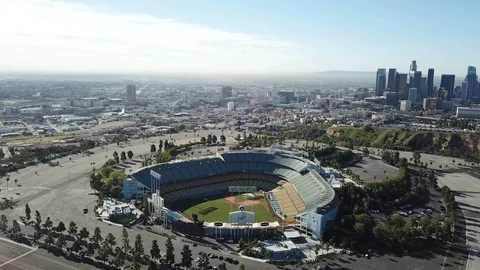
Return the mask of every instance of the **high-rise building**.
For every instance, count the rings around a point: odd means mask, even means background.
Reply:
[[[417,65],[416,60],[413,60],[410,66],[410,71],[414,71],[413,72],[417,71]]]
[[[468,66],[467,75],[465,79],[467,83],[467,92],[466,101],[470,101],[473,97],[478,97],[480,96],[478,92],[478,77],[476,73],[476,68],[472,66]]]
[[[417,67],[416,60],[413,60],[410,66],[409,73],[409,81],[410,87],[414,87],[414,77],[416,70],[417,72]]]
[[[388,72],[387,90],[391,91],[395,90],[395,79],[397,72],[396,68],[390,68]]]
[[[468,98],[467,100],[468,93],[467,95],[468,91],[468,83],[469,82],[465,81],[463,83],[462,81],[461,92],[461,99],[464,103],[467,102]]]
[[[395,78],[395,91],[398,92],[400,100],[401,99],[406,99],[408,98],[408,94],[407,81],[408,74],[404,73],[397,73],[396,77]]]
[[[414,76],[413,87],[419,89],[421,86],[422,72],[420,71],[414,71]],[[409,86],[412,87],[412,85]]]
[[[441,79],[440,88],[444,88],[444,91],[446,91],[446,95],[445,93],[446,99],[448,99],[449,100],[454,97],[453,93],[455,82],[455,75],[449,74],[442,74]]]
[[[435,69],[432,68],[428,69],[427,82],[427,94],[426,92],[427,97],[433,97],[434,95],[433,89],[434,75],[434,70]]]
[[[386,69],[382,68],[379,68],[377,71],[376,75],[376,79],[375,96],[382,96],[385,91],[386,87]]]
[[[222,87],[222,90],[221,95],[222,99],[223,99],[227,98],[232,97],[232,87],[230,86],[226,86]]]
[[[419,90],[418,94],[418,98],[419,100],[423,100],[427,95],[427,78],[425,77],[421,77]]]
[[[417,99],[417,88],[411,88],[409,89],[408,100],[411,101],[413,103],[415,103]]]
[[[129,85],[127,85],[127,102],[130,103],[135,103],[136,101],[136,86],[131,84]]]

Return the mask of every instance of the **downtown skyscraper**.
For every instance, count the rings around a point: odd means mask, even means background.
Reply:
[[[466,88],[466,101],[471,101],[473,97],[477,98],[480,96],[478,92],[478,77],[476,73],[476,68],[473,66],[468,66],[467,73],[467,77],[466,75],[465,82],[467,83]]]
[[[397,72],[396,68],[390,68],[388,71],[387,89],[390,91],[394,91],[395,89],[395,79]]]
[[[434,95],[433,90],[434,74],[434,70],[435,69],[432,68],[428,69],[427,82],[427,91],[426,96],[429,97],[433,97]]]
[[[382,96],[385,91],[386,87],[386,69],[384,68],[379,68],[377,71],[376,76],[376,80],[375,95],[378,96]]]
[[[442,74],[441,79],[440,88],[443,88],[447,94],[443,97],[441,98],[445,98],[449,100],[454,97],[453,91],[455,86],[455,75],[451,74]]]

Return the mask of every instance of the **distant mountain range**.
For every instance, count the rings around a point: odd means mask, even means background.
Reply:
[[[375,78],[375,76],[376,72],[366,71],[352,71],[334,70],[330,70],[332,71],[327,71],[312,73],[312,75],[322,76],[337,77],[371,77]]]

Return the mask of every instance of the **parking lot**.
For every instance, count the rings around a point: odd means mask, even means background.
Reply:
[[[378,181],[382,181],[387,178],[394,178],[397,174],[398,168],[386,164],[380,159],[374,156],[365,157],[359,162],[354,165],[355,166],[348,167],[352,172],[360,176],[360,179],[366,183]]]

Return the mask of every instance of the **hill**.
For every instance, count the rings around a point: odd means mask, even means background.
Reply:
[[[389,149],[411,151],[419,151],[428,153],[452,156],[463,157],[469,156],[473,158],[479,157],[480,147],[480,134],[474,133],[460,133],[438,132],[399,130],[376,130],[364,128],[345,128],[331,127],[327,129],[326,135],[331,140],[338,142],[346,142],[351,141],[354,145],[361,146],[366,146]]]

